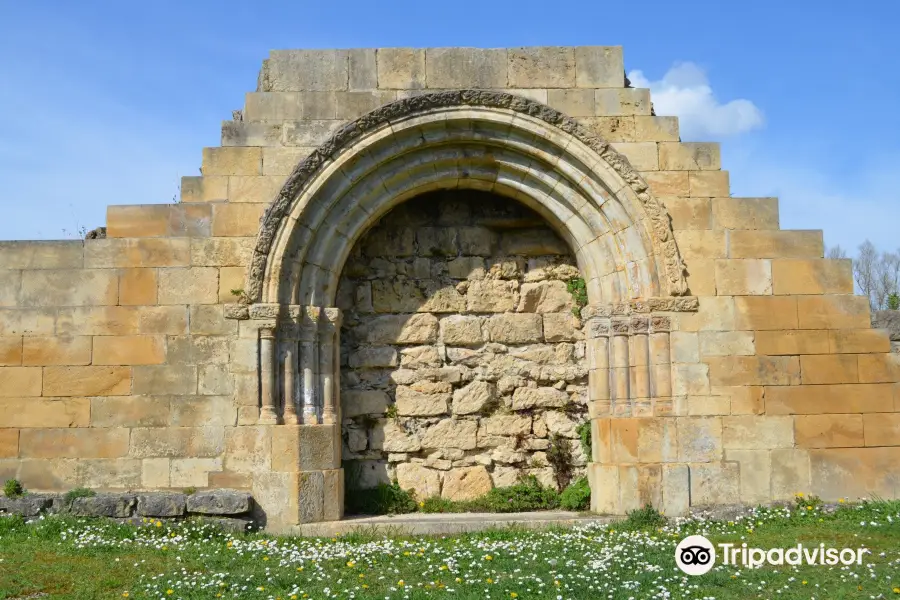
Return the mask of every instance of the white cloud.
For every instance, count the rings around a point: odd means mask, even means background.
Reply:
[[[762,127],[764,123],[763,113],[751,100],[737,99],[723,104],[716,99],[703,69],[691,62],[676,63],[659,81],[649,81],[641,70],[630,71],[628,77],[634,87],[650,89],[656,115],[673,115],[679,117],[680,131],[683,140],[703,141],[743,133]]]

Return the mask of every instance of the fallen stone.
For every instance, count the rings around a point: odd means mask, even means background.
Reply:
[[[205,492],[198,492],[187,497],[186,508],[189,513],[194,513],[218,515],[237,515],[245,513],[251,509],[252,499],[249,493],[233,490],[216,490]]]
[[[0,511],[25,517],[31,517],[36,516],[50,508],[52,503],[52,499],[47,497],[27,495],[19,498],[14,498],[0,497]]]
[[[106,494],[99,494],[94,496],[74,498],[69,509],[70,513],[77,516],[124,518],[131,515],[136,502],[134,496],[130,495]]]
[[[186,502],[186,498],[185,494],[174,493],[170,494],[166,493],[142,495],[137,495],[137,513],[139,516],[156,517],[169,517],[182,516],[185,512]]]

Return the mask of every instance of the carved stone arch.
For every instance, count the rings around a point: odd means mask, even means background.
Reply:
[[[628,161],[608,144],[570,118],[542,104],[506,93],[465,90],[426,94],[387,104],[346,125],[295,168],[262,220],[245,290],[251,303],[331,307],[342,266],[355,241],[382,215],[404,200],[432,189],[464,187],[493,191],[517,199],[541,213],[572,246],[587,281],[590,301],[612,303],[664,295],[677,296],[686,293],[685,267],[675,242],[668,213]]]

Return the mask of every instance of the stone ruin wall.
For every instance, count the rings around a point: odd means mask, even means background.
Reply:
[[[513,200],[475,190],[424,194],[394,209],[361,239],[344,270],[338,295],[344,318],[342,330],[342,394],[344,457],[348,486],[368,487],[396,479],[403,489],[414,489],[420,498],[435,496],[458,500],[474,498],[495,486],[514,485],[521,475],[531,474],[552,488],[582,474],[587,461],[576,428],[587,419],[587,367],[577,303],[565,282],[581,278],[570,250],[542,218]],[[556,473],[546,458],[550,436],[557,433],[573,454],[572,473]],[[402,339],[396,339],[387,323],[406,321]]]
[[[595,174],[608,186],[606,208],[614,208],[637,184],[664,205],[673,231],[662,230],[685,261],[690,310],[666,313],[670,387],[649,412],[609,379],[625,384],[631,364],[610,362],[603,349],[625,348],[639,316],[607,313],[622,273],[635,266],[620,256],[590,291],[610,329],[587,344],[589,409],[594,441],[588,470],[594,510],[621,515],[647,501],[674,515],[701,505],[770,502],[804,491],[829,499],[873,495],[900,497],[895,471],[900,457],[900,360],[886,332],[872,329],[868,300],[854,295],[850,261],[823,259],[822,232],[780,229],[778,199],[733,197],[716,142],[681,143],[676,117],[652,114],[649,90],[626,87],[621,47],[584,46],[495,49],[458,48],[273,51],[264,62],[257,89],[222,127],[221,147],[203,148],[201,175],[183,177],[179,204],[108,207],[106,240],[0,243],[0,480],[15,477],[32,491],[60,492],[79,486],[114,491],[232,488],[248,491],[276,528],[342,517],[341,424],[273,424],[259,419],[265,390],[262,365],[275,377],[274,320],[229,317],[267,314],[271,306],[235,306],[245,285],[262,217],[300,161],[350,121],[392,102],[412,111],[420,94],[456,89],[492,90],[513,95],[520,106],[552,119],[560,110],[598,143],[610,142],[605,158],[553,124],[513,114],[510,131],[536,149],[569,142],[597,161]],[[349,347],[344,357],[345,409],[363,401],[353,394],[414,382],[356,383]],[[366,461],[403,453],[376,449],[381,433],[366,434]],[[496,107],[458,107],[480,127],[479,116],[510,117]],[[639,234],[616,238],[624,254],[647,247]],[[347,423],[347,449],[361,455],[361,434]],[[417,392],[451,399],[465,388],[462,378],[449,391]],[[632,173],[627,186],[610,165],[608,157]],[[412,357],[399,351],[395,373],[404,374]],[[394,420],[378,418],[385,397],[380,396],[373,420],[391,428]],[[538,315],[511,311],[485,320]],[[527,127],[540,127],[547,137],[537,140]],[[472,143],[476,128],[456,131]],[[510,360],[520,346],[490,360]],[[374,316],[347,313],[348,323]],[[493,143],[509,152],[512,145],[494,137]],[[428,449],[406,459],[429,459]],[[491,452],[493,474],[502,465]],[[458,317],[440,312],[438,322]]]

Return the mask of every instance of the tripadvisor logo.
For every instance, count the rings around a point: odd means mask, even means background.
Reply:
[[[691,535],[682,540],[675,549],[675,558],[677,566],[687,575],[701,575],[710,571],[715,564],[717,555],[716,546],[721,554],[721,564],[749,568],[756,568],[765,565],[795,565],[828,566],[862,564],[862,556],[870,551],[864,548],[831,548],[821,544],[809,548],[801,544],[788,548],[778,548],[766,549],[750,547],[746,544],[720,543],[714,546],[708,539],[700,535]]]

